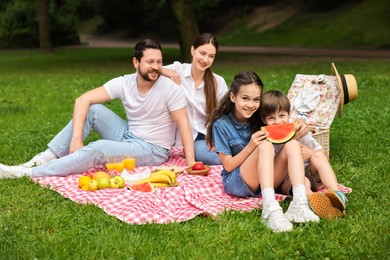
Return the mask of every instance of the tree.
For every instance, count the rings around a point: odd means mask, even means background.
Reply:
[[[195,17],[193,8],[191,0],[168,0],[170,7],[175,19],[175,23],[177,31],[178,31],[180,48],[181,52],[181,60],[184,62],[190,62],[191,59],[190,50],[193,41],[199,34],[199,30],[197,22]]]
[[[50,31],[48,15],[47,1],[45,0],[36,0],[36,4],[38,20],[39,24],[39,43],[40,49],[44,52],[51,52],[52,50],[52,44],[50,35]]]

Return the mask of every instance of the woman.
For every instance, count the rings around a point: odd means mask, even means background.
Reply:
[[[227,92],[227,85],[224,79],[220,76],[214,73],[210,69],[215,59],[218,49],[218,43],[216,37],[209,33],[203,33],[195,39],[191,48],[192,64],[186,63],[174,62],[173,64],[165,66],[162,70],[162,75],[167,76],[183,88],[188,101],[187,110],[191,126],[195,149],[195,159],[209,165],[216,165],[221,164],[221,160],[211,147],[208,147],[205,140],[206,130],[205,124],[208,118],[216,107],[219,101]],[[177,132],[176,141],[176,146],[181,147],[180,138]]]

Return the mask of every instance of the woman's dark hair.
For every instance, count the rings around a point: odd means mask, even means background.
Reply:
[[[206,122],[210,116],[216,107],[217,107],[218,103],[216,91],[216,81],[212,72],[210,68],[207,68],[205,72],[204,79],[204,91],[206,99]],[[202,45],[208,44],[212,44],[216,49],[216,51],[218,51],[219,45],[217,40],[216,37],[209,33],[203,33],[196,38],[192,45],[194,49],[195,49]]]
[[[152,39],[146,39],[142,41],[138,43],[137,43],[134,49],[134,54],[133,56],[140,62],[142,57],[144,56],[144,51],[147,49],[157,49],[161,51],[162,53],[162,48],[159,42],[151,40]]]
[[[245,85],[254,84],[258,85],[260,88],[260,93],[262,96],[264,85],[260,78],[255,72],[249,71],[243,71],[236,74],[233,81],[230,86],[229,90],[221,100],[217,108],[213,112],[206,124],[207,128],[206,141],[211,147],[213,145],[212,136],[212,130],[214,122],[218,119],[226,115],[234,110],[235,104],[231,101],[230,96],[231,93],[236,96],[239,91],[241,86]],[[260,114],[260,109],[258,109],[249,119],[250,128],[252,133],[259,131],[262,124]]]

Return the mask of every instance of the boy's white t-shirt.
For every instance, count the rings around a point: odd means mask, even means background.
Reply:
[[[303,145],[304,145],[313,150],[319,150],[323,149],[322,145],[318,143],[318,141],[309,133],[304,136],[298,139],[298,142]],[[282,148],[284,144],[274,144],[275,154],[275,155],[279,153]],[[309,163],[309,160],[308,159],[304,161],[305,168]]]
[[[192,131],[193,138],[194,140],[199,133],[206,134],[206,128],[205,124],[206,120],[206,97],[204,93],[204,81],[195,89],[195,84],[191,74],[191,64],[187,63],[174,62],[174,63],[163,67],[174,70],[180,75],[181,84],[180,86],[184,91],[188,102],[187,107],[187,111]],[[222,77],[214,73],[213,74],[216,81],[216,95],[218,102],[227,93],[228,89],[227,85],[223,77]],[[177,131],[176,146],[181,147],[180,136]]]
[[[140,94],[137,87],[136,73],[114,78],[103,85],[111,99],[119,98],[124,106],[128,123],[128,130],[134,136],[147,142],[155,144],[167,149],[171,149],[175,140],[176,123],[174,122],[170,112],[183,108],[188,104],[182,88],[176,85],[172,80],[165,77],[161,77],[156,81],[151,89],[145,94]]]

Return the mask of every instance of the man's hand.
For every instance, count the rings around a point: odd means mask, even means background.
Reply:
[[[72,139],[71,143],[70,144],[69,153],[72,153],[79,149],[81,149],[84,145],[82,141],[81,140],[77,140],[77,141]]]

